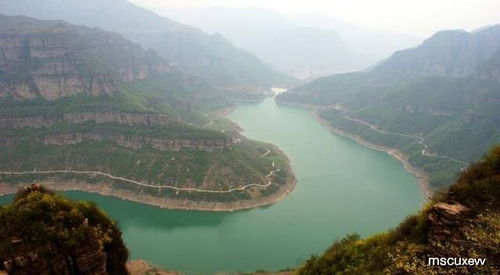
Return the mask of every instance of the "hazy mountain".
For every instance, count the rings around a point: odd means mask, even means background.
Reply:
[[[363,64],[360,56],[354,54],[347,49],[337,34],[332,30],[300,27],[274,33],[256,40],[252,48],[257,55],[271,64],[282,70],[286,70],[294,75],[301,77],[306,77],[321,74],[330,74],[330,73],[351,71],[362,68]]]
[[[407,155],[413,165],[426,171],[430,176],[430,187],[437,190],[444,184],[452,182],[454,175],[468,162],[475,161],[492,146],[500,142],[500,78],[500,46],[499,27],[495,26],[473,33],[458,31],[446,31],[437,33],[418,47],[397,52],[389,59],[372,71],[337,75],[321,78],[279,96],[278,100],[283,103],[305,104],[326,107],[319,114],[333,126],[345,132],[362,138],[375,144],[398,149]],[[348,111],[339,110],[331,105],[340,105]],[[368,124],[382,130],[382,132],[374,130]]]
[[[308,27],[319,28],[325,28],[334,30],[341,38],[348,49],[354,52],[362,54],[363,59],[366,64],[370,65],[389,56],[397,50],[415,46],[420,43],[421,39],[410,35],[366,28],[345,22],[333,16],[323,13],[318,12],[316,13],[296,14],[288,16],[289,20],[296,24]]]
[[[363,52],[357,52],[352,50],[344,44],[343,38],[337,34],[335,28],[324,26],[307,27],[296,23],[277,12],[271,10],[256,8],[243,8],[212,7],[208,8],[173,10],[161,10],[165,14],[182,22],[196,26],[209,33],[221,33],[240,47],[255,53],[258,57],[280,69],[301,77],[306,77],[311,75],[335,73],[358,70],[370,65],[370,58],[365,57]]]
[[[479,64],[486,62],[494,53],[500,49],[500,25],[480,29],[472,33],[460,30],[440,31],[415,48],[396,52],[390,59],[378,67],[376,70],[386,72],[398,72],[421,75],[433,75],[459,77],[463,77],[473,74],[476,70]]]
[[[273,84],[287,82],[291,79],[278,73],[251,54],[236,48],[220,35],[209,35],[193,27],[181,24],[137,6],[125,0],[54,0],[40,1],[22,0],[18,1],[0,0],[0,9],[3,13],[13,15],[25,15],[42,19],[60,19],[76,24],[101,28],[121,33],[131,40],[141,43],[145,48],[153,48],[169,63],[178,66],[184,70],[202,77],[218,86],[231,87],[244,85],[257,86],[269,86]]]

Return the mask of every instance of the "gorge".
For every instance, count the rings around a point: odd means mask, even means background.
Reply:
[[[212,274],[219,272],[253,271],[259,269],[276,270],[299,265],[313,253],[320,253],[333,241],[351,232],[357,232],[365,236],[393,227],[406,216],[419,209],[424,201],[424,197],[415,178],[403,169],[398,161],[387,154],[370,150],[350,140],[332,134],[314,119],[310,111],[296,108],[277,105],[271,97],[260,103],[241,104],[228,117],[243,128],[245,136],[278,145],[290,159],[298,181],[296,190],[277,204],[267,207],[231,213],[220,213],[165,210],[113,198],[80,192],[66,192],[71,198],[94,201],[119,222],[126,243],[133,259],[144,259],[159,266],[195,275]],[[10,196],[0,197],[1,203],[8,203]]]

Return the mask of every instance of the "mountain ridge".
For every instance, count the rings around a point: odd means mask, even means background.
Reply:
[[[288,84],[292,79],[277,72],[269,66],[263,63],[250,53],[241,50],[236,48],[220,35],[209,35],[193,27],[182,24],[158,15],[153,12],[137,6],[125,0],[101,1],[94,0],[90,1],[72,0],[66,1],[39,1],[35,3],[25,0],[14,2],[6,0],[0,2],[0,8],[2,12],[11,15],[25,15],[43,19],[60,19],[77,24],[101,28],[106,30],[118,32],[135,42],[141,43],[142,47],[155,49],[169,64],[174,65],[186,72],[200,77],[219,87],[243,86],[250,85],[256,88],[263,87],[268,88],[273,85]]]

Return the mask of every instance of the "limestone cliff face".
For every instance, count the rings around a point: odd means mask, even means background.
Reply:
[[[478,32],[470,33],[459,30],[438,32],[418,47],[396,52],[390,59],[375,69],[382,72],[391,72],[422,75],[433,75],[459,77],[464,77],[474,74],[479,64],[489,59],[494,53],[500,49],[500,24]]]
[[[0,97],[12,97],[16,99],[33,99],[39,97],[49,100],[54,100],[64,97],[80,94],[91,96],[112,95],[117,89],[117,84],[121,81],[128,82],[144,78],[152,74],[159,74],[168,72],[173,69],[152,51],[146,52],[138,45],[128,41],[119,35],[95,29],[74,26],[60,21],[42,21],[21,17],[13,17],[1,16],[0,21]]]
[[[178,151],[182,149],[191,149],[203,151],[212,151],[221,150],[230,147],[234,142],[232,138],[220,139],[206,139],[200,140],[178,139],[172,139],[136,136],[129,136],[118,134],[85,133],[84,133],[71,133],[67,134],[57,134],[45,136],[42,141],[46,145],[55,145],[57,146],[72,145],[88,141],[101,142],[113,142],[120,146],[136,150],[148,146],[150,146],[155,149],[165,151]],[[11,143],[16,141],[10,141]]]
[[[35,117],[8,117],[0,118],[0,129],[5,129],[12,128],[16,129],[23,128],[33,128],[50,127],[59,122],[63,121],[72,124],[80,124],[88,122],[93,122],[97,124],[111,123],[115,123],[129,125],[154,126],[164,126],[175,120],[169,116],[164,114],[125,113],[116,113],[112,112],[98,113],[90,113],[67,113],[60,116],[50,117],[37,116]]]

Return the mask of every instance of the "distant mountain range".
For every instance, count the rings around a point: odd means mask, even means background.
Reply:
[[[320,75],[360,70],[371,65],[377,61],[388,56],[394,51],[401,48],[416,45],[418,40],[413,38],[404,37],[400,35],[366,30],[339,21],[332,17],[311,15],[293,16],[286,16],[274,11],[260,8],[243,8],[211,7],[196,9],[158,9],[161,13],[178,20],[198,27],[209,33],[220,33],[242,48],[253,52],[263,60],[282,70],[303,78]]]
[[[12,15],[24,15],[42,19],[60,19],[75,24],[101,28],[105,30],[117,32],[147,48],[152,48],[157,52],[170,64],[178,67],[185,72],[196,75],[218,87],[229,89],[235,88],[260,89],[269,87],[273,85],[283,85],[291,82],[292,78],[277,72],[250,53],[236,48],[228,41],[220,35],[209,35],[193,27],[179,23],[137,6],[125,0],[54,0],[40,1],[22,0],[18,1],[0,0],[0,11],[5,14]]]
[[[346,74],[340,74],[322,78],[295,89],[278,97],[278,102],[285,103],[304,104],[323,107],[320,114],[332,127],[380,146],[398,149],[409,158],[409,163],[428,173],[431,190],[436,190],[453,181],[456,173],[469,162],[475,161],[490,148],[500,142],[500,26],[491,26],[470,34],[463,31],[445,31],[437,33],[418,47],[396,52],[387,60],[370,71]]]

